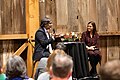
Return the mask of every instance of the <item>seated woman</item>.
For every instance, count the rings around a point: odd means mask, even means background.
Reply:
[[[6,73],[7,79],[5,80],[33,80],[33,79],[28,77],[26,74],[26,65],[24,61],[20,56],[15,55],[11,57],[10,57],[7,62],[6,67]]]
[[[87,24],[87,31],[83,32],[82,34],[81,41],[85,43],[86,45],[87,50],[90,63],[92,68],[91,68],[90,72],[90,76],[96,76],[97,74],[96,65],[99,64],[97,63],[101,61],[101,57],[99,49],[99,36],[96,30],[96,26],[95,22],[91,21]]]

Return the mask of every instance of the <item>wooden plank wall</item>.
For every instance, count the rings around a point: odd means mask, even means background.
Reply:
[[[0,0],[0,34],[24,34],[26,33],[25,18],[25,0]],[[16,40],[0,40],[0,59],[3,60],[3,64],[5,64],[6,61],[9,56],[11,55],[23,44],[24,40],[20,41],[22,40],[14,41]]]
[[[90,21],[92,20],[96,22],[97,26],[97,29],[99,33],[104,32],[119,32],[120,30],[120,0],[41,0],[39,1],[40,5],[40,19],[45,16],[47,15],[51,17],[52,21],[53,21],[54,27],[57,33],[65,33],[73,31],[75,32],[79,32],[81,33],[86,30],[86,24]],[[0,34],[15,34],[26,33],[25,14],[25,0],[0,0]],[[101,34],[100,41],[100,45],[102,56],[103,54],[102,64],[104,64],[107,60],[120,59],[120,35],[112,36],[108,34],[110,36],[102,36]],[[10,40],[6,40],[4,41],[0,41],[0,48],[1,46],[0,53],[0,59],[4,58],[3,59],[4,63],[5,62],[7,57],[5,56],[8,56],[15,52],[18,47],[23,43],[19,43],[19,41]],[[35,1],[33,0],[32,0],[33,2]],[[34,16],[29,16],[32,17]]]
[[[45,0],[45,15],[49,16],[52,20],[54,25],[53,27],[56,31],[57,27],[57,22],[56,9],[56,0]]]
[[[98,32],[100,33],[103,32],[119,32],[120,30],[120,11],[120,0],[61,0],[45,0],[48,2],[44,4],[46,4],[47,8],[49,7],[49,9],[47,9],[45,13],[49,13],[50,16],[52,16],[52,18],[56,18],[58,19],[53,19],[53,23],[54,22],[58,23],[56,24],[55,25],[57,29],[57,33],[64,33],[73,31],[75,32],[79,32],[81,33],[86,30],[86,24],[91,20],[96,22]],[[116,36],[102,36],[101,34],[100,41],[101,52],[103,56],[102,59],[102,63],[104,64],[107,60],[120,59],[120,38],[120,34]],[[53,7],[51,5],[57,5]],[[57,7],[56,8],[56,9],[53,8]]]

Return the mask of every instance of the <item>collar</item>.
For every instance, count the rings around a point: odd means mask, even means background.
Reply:
[[[47,32],[46,28],[43,28],[45,32]]]

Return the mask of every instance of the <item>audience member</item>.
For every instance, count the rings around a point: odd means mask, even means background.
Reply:
[[[11,56],[8,60],[6,66],[6,73],[7,79],[5,80],[33,80],[33,79],[28,77],[26,74],[26,65],[24,61],[20,56],[14,55],[15,56]]]
[[[50,80],[51,76],[50,75],[50,68],[52,64],[53,60],[56,55],[56,54],[60,53],[58,54],[65,54],[65,52],[63,50],[57,49],[56,50],[55,49],[51,55],[50,55],[48,59],[46,68],[47,72],[45,72],[39,75],[38,79],[36,80]]]
[[[101,67],[100,72],[101,80],[120,80],[120,60],[115,60],[107,62],[104,66]]]
[[[46,72],[47,59],[48,58],[44,57],[42,58],[41,59],[39,63],[38,64],[38,68],[37,66],[36,72],[34,78],[36,80],[41,73]],[[65,53],[61,50],[65,50],[66,48],[66,46],[62,43],[58,43],[55,48],[56,49],[52,55],[51,56],[55,55],[53,54],[60,53]],[[51,65],[51,63],[48,63],[48,65]],[[50,60],[52,59],[48,59]],[[49,68],[48,66],[47,68]],[[54,57],[52,57],[52,58],[53,58]],[[50,62],[51,62],[52,61],[50,61]]]
[[[91,21],[89,23],[88,21],[87,27],[87,31],[86,31],[82,33],[81,41],[85,43],[86,45],[86,47],[89,59],[91,66],[92,67],[90,71],[90,76],[95,77],[97,76],[97,72],[96,65],[99,63],[97,62],[101,62],[101,56],[99,48],[99,36],[96,29],[96,25],[95,22]]]
[[[52,74],[52,79],[50,80],[68,80],[69,78],[72,74],[73,62],[71,57],[66,54],[65,55],[57,54],[56,53],[56,57],[55,55],[52,65],[51,69],[52,67],[52,72],[53,76]]]
[[[3,67],[1,61],[0,62],[0,80],[5,80],[6,78],[6,76],[3,72]]]
[[[56,48],[56,49],[60,49],[65,51],[66,49],[66,45],[63,44],[65,43],[57,43]]]
[[[48,59],[47,63],[47,67],[46,68],[49,73],[50,69],[50,68],[53,62],[54,58],[56,55],[57,54],[62,54],[62,55],[66,54],[63,50],[58,49],[54,50],[54,51],[50,56]]]
[[[42,58],[41,58],[38,64],[34,78],[36,80],[37,80],[38,76],[42,73],[46,72],[46,67],[48,58],[44,57]]]

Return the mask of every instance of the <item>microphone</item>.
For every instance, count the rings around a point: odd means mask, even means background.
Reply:
[[[53,34],[55,34],[55,29],[53,29]]]

